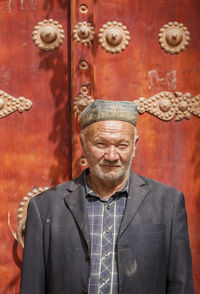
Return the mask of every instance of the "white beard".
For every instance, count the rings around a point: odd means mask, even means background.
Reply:
[[[116,185],[117,184],[124,179],[128,177],[132,161],[133,158],[135,154],[135,147],[134,145],[133,150],[133,151],[130,158],[127,162],[122,164],[121,160],[119,159],[115,161],[111,162],[102,158],[97,164],[91,167],[89,163],[90,163],[90,159],[88,162],[89,167],[90,171],[90,174],[98,178],[103,182],[106,184],[112,185]],[[104,171],[106,168],[102,167],[107,165],[114,166],[113,169],[118,168],[118,169],[117,173],[115,170],[107,172]],[[87,153],[87,150],[85,150],[87,155],[87,159],[92,157]]]

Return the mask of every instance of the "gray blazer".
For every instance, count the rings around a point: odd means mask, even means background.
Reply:
[[[117,244],[119,279],[119,294],[193,294],[192,266],[186,215],[183,195],[173,188],[150,179],[135,174],[131,172],[129,192],[125,211],[118,236]],[[31,199],[28,210],[25,238],[25,246],[23,258],[20,294],[83,294],[87,292],[90,264],[90,237],[87,210],[85,205],[83,175],[75,180],[67,182],[50,189]]]

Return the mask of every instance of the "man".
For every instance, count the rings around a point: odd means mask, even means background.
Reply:
[[[134,174],[130,169],[132,159],[135,153],[137,112],[136,105],[130,102],[118,102],[97,100],[84,110],[80,118],[82,129],[80,138],[84,154],[88,162],[88,167],[79,178],[57,186],[31,199],[29,206],[26,226],[25,245],[22,270],[21,294],[101,294],[193,294],[192,269],[190,248],[183,194],[170,187],[153,180]]]

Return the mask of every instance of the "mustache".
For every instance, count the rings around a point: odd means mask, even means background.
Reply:
[[[122,165],[121,161],[120,160],[120,159],[113,161],[106,160],[102,158],[99,162],[99,165],[102,166],[108,166],[117,167],[121,167]]]

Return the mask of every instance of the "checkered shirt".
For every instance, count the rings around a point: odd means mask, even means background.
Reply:
[[[117,255],[117,246],[116,242],[125,207],[128,194],[129,180],[125,185],[121,191],[118,191],[113,195],[107,201],[92,191],[87,182],[85,173],[84,180],[85,178],[86,198],[86,204],[88,212],[89,225],[90,229],[91,247],[91,254],[90,273],[88,289],[88,294],[118,294],[118,278]]]

